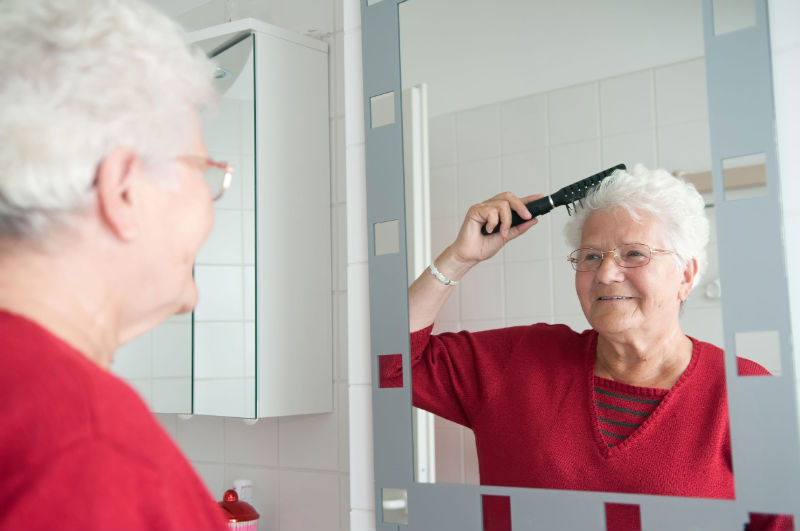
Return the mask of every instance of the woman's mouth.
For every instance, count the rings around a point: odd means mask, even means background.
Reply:
[[[633,297],[623,296],[601,296],[597,298],[597,300],[602,301],[612,301],[625,300],[629,300],[633,299]]]

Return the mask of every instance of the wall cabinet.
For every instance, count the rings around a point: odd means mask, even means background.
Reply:
[[[218,64],[217,81],[222,98],[218,106],[203,115],[203,129],[210,157],[231,163],[237,168],[231,188],[215,205],[215,226],[195,262],[195,277],[201,296],[192,316],[178,316],[120,350],[112,368],[136,386],[156,412],[187,413],[253,418],[332,411],[332,358],[330,188],[327,44],[249,18],[194,32],[190,35]]]

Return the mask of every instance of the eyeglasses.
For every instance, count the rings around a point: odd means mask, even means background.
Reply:
[[[592,248],[582,248],[574,250],[568,255],[567,259],[572,265],[575,270],[581,272],[594,271],[599,268],[606,254],[612,254],[615,263],[619,266],[625,268],[632,268],[641,267],[649,263],[653,255],[658,254],[674,254],[674,251],[661,249],[655,249],[645,244],[639,243],[631,243],[619,246],[614,249],[604,251]]]
[[[204,169],[204,179],[208,185],[211,193],[212,200],[216,201],[223,196],[225,192],[231,185],[234,169],[231,165],[225,162],[218,162],[209,158],[205,158],[198,156],[186,155],[177,158],[180,160],[197,166]]]

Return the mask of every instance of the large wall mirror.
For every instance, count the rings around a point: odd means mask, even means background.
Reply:
[[[762,267],[765,259],[739,260],[744,242],[770,249],[768,256],[783,256],[779,218],[774,215],[779,199],[773,128],[766,2],[685,0],[669,3],[633,0],[548,2],[540,1],[369,0],[362,3],[372,335],[375,388],[376,493],[379,529],[481,529],[485,503],[507,505],[512,529],[604,529],[610,506],[638,511],[642,528],[741,528],[757,514],[797,514],[800,504],[782,491],[796,488],[798,465],[795,371],[791,354],[783,259],[755,289],[747,286],[747,268]],[[468,206],[507,189],[520,196],[548,192],[618,163],[663,168],[693,183],[703,196],[712,228],[708,266],[684,307],[680,324],[686,334],[725,348],[736,498],[730,500],[512,488],[482,484],[472,430],[411,408],[406,286],[454,239]],[[450,297],[435,324],[434,332],[489,329],[540,322],[565,324],[578,331],[589,327],[575,295],[574,272],[564,258],[571,250],[562,234],[568,212],[557,208],[528,233],[473,270]],[[402,387],[380,387],[379,367],[399,354],[404,368]],[[736,354],[757,361],[774,375],[761,378],[738,376],[733,360]],[[742,212],[757,213],[755,226],[742,227]],[[753,308],[772,297],[767,316]]]

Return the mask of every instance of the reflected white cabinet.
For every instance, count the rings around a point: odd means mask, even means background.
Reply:
[[[196,260],[195,275],[201,299],[191,318],[178,316],[137,341],[122,348],[115,358],[114,369],[136,386],[155,411],[254,418],[332,411],[332,322],[329,136],[327,44],[249,18],[190,33],[189,38],[200,45],[219,65],[217,80],[222,97],[218,107],[203,116],[203,129],[210,157],[233,164],[236,170],[231,188],[215,205],[215,226]]]

